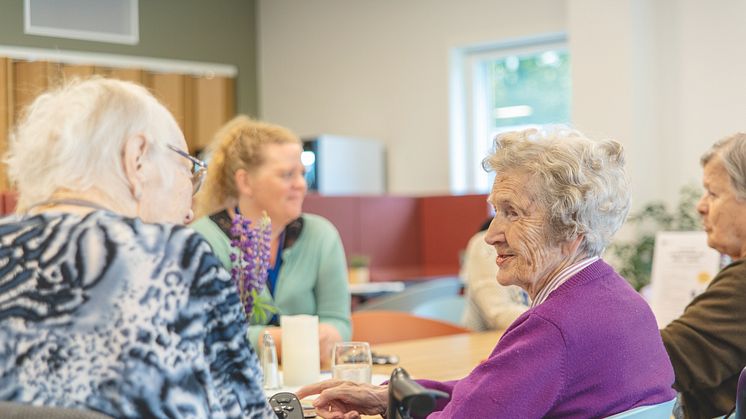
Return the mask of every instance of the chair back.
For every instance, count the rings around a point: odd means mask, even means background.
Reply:
[[[417,306],[412,312],[416,316],[439,320],[462,326],[462,319],[464,311],[466,305],[466,301],[464,297],[460,295],[454,295],[425,302]]]
[[[736,404],[735,408],[734,417],[736,419],[746,419],[746,367],[740,372],[739,380],[737,386]]]
[[[471,332],[463,327],[436,320],[418,317],[408,313],[395,311],[367,311],[352,313],[352,341],[366,341],[372,344],[377,344],[439,336],[467,333]]]
[[[461,280],[456,277],[429,280],[409,286],[404,291],[394,294],[373,299],[358,306],[355,311],[369,311],[378,310],[401,311],[410,312],[423,302],[449,296],[454,296],[458,294],[462,286]]]
[[[45,406],[35,406],[13,402],[6,402],[0,401],[0,418],[7,419],[112,419],[108,416],[94,411],[82,409]]]
[[[607,417],[607,419],[618,419],[622,418],[627,419],[653,419],[670,418],[673,410],[676,399],[674,399],[663,403],[652,405],[639,407]]]

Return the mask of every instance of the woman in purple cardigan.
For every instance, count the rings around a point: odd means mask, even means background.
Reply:
[[[531,307],[507,329],[488,358],[463,379],[445,382],[418,380],[426,387],[447,392],[451,396],[428,418],[580,418],[605,417],[637,407],[673,400],[673,370],[662,343],[654,317],[647,304],[600,256],[613,235],[623,223],[629,208],[629,187],[625,172],[622,146],[614,141],[594,142],[573,131],[562,130],[548,134],[532,130],[501,134],[495,141],[495,151],[484,160],[484,167],[497,173],[489,199],[496,213],[484,239],[497,250],[498,282],[503,285],[518,285],[531,296]],[[355,418],[362,414],[386,414],[387,387],[330,380],[300,389],[298,397],[320,394],[314,403],[320,416],[327,418]]]

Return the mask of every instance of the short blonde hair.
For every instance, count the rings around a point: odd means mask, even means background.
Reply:
[[[254,171],[264,163],[263,149],[268,144],[282,144],[289,143],[300,144],[301,140],[290,130],[281,126],[251,119],[244,115],[239,115],[221,127],[215,135],[207,151],[210,157],[208,174],[204,186],[196,198],[196,213],[198,217],[211,214],[221,209],[234,205],[237,201],[238,191],[235,181],[235,173],[240,169]]]
[[[515,171],[531,175],[536,187],[536,198],[547,211],[551,239],[557,243],[570,240],[582,235],[581,251],[588,256],[599,256],[625,220],[630,206],[629,184],[624,169],[624,156],[622,144],[612,140],[594,142],[575,130],[561,129],[549,132],[530,129],[523,131],[505,133],[497,136],[494,143],[494,151],[482,162],[486,170],[493,170],[497,173]]]
[[[42,94],[32,102],[22,115],[19,123],[10,136],[9,150],[5,157],[10,180],[19,192],[17,211],[23,212],[32,205],[47,200],[58,190],[82,191],[95,187],[112,200],[122,199],[129,191],[121,160],[122,151],[126,139],[134,135],[142,134],[148,143],[160,145],[149,149],[150,157],[154,148],[164,149],[172,128],[178,129],[176,122],[168,111],[142,86],[124,81],[95,77],[85,80],[75,80]]]

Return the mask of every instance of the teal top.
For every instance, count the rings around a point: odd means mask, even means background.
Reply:
[[[265,301],[271,301],[278,310],[279,315],[309,314],[318,316],[320,322],[329,324],[336,328],[345,342],[351,340],[350,301],[345,254],[338,231],[330,222],[321,216],[310,214],[302,214],[303,226],[297,239],[283,250],[281,255],[282,261],[273,299],[266,285],[261,294]],[[205,237],[226,269],[230,271],[231,267],[230,255],[232,251],[229,238],[220,227],[209,216],[205,216],[189,225]],[[266,324],[253,324],[249,326],[248,337],[253,346],[257,348],[259,334]]]

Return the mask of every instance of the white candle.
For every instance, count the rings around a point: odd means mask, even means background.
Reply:
[[[318,316],[304,315],[287,316],[283,315],[280,319],[280,323],[282,330],[282,358],[283,380],[285,386],[300,386],[317,382],[320,374],[319,341],[318,334]]]

